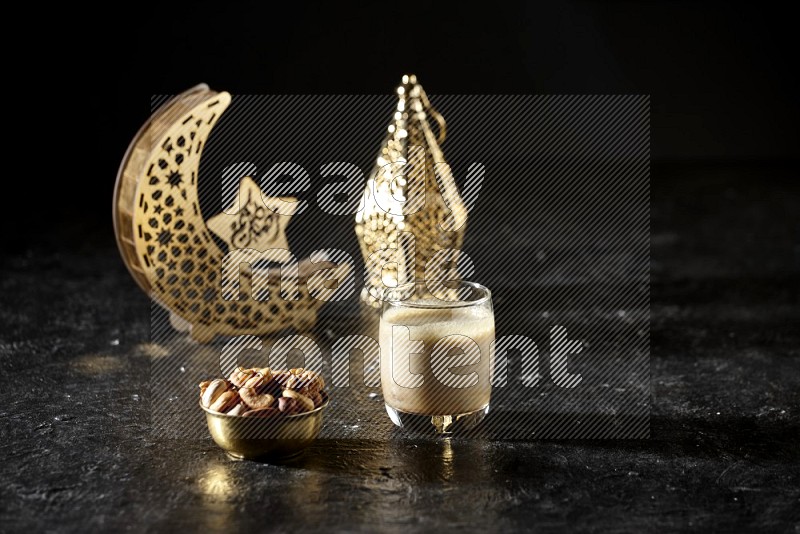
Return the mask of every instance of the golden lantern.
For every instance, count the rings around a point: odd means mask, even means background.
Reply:
[[[465,231],[467,211],[440,147],[446,136],[446,125],[442,116],[432,107],[426,94],[414,75],[406,75],[397,89],[398,100],[393,118],[364,191],[362,209],[356,214],[356,232],[366,265],[365,286],[361,293],[361,300],[377,308],[385,290],[415,280],[425,280],[425,267],[437,251],[447,249],[457,250],[461,248]],[[437,134],[428,119],[433,119],[439,129]]]

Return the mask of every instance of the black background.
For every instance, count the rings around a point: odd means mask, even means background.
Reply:
[[[404,532],[472,529],[484,532],[524,530],[617,531],[797,532],[800,521],[800,372],[800,190],[797,179],[796,16],[781,4],[631,2],[302,4],[260,3],[115,4],[106,10],[69,3],[57,8],[30,2],[28,17],[7,9],[4,28],[21,35],[3,49],[7,113],[20,115],[31,132],[11,131],[32,154],[4,151],[4,253],[0,259],[0,436],[0,522],[7,531],[246,531],[400,530]],[[652,173],[649,247],[650,440],[415,440],[396,429],[386,441],[318,440],[294,466],[228,461],[210,440],[167,441],[153,436],[152,384],[151,303],[127,273],[114,244],[111,203],[116,170],[131,138],[150,112],[150,95],[180,92],[198,83],[239,94],[390,94],[404,72],[416,72],[429,94],[652,94]],[[520,240],[486,239],[475,253],[496,260],[495,248],[517,256],[521,286],[492,285],[499,333],[534,333],[562,319],[541,297],[540,287],[571,296],[578,283],[553,284],[541,277],[540,244],[523,231]],[[564,312],[576,321],[592,321],[606,310],[592,306]],[[495,181],[480,198],[487,202],[518,193]],[[484,208],[485,223],[473,225],[466,238],[503,226]],[[320,336],[349,325],[332,315],[315,329]],[[329,411],[325,425],[353,424]],[[607,321],[628,326],[630,315],[612,314]],[[351,221],[346,221],[347,238],[355,245]],[[36,88],[32,102],[19,101]]]
[[[8,232],[13,248],[110,245],[113,241],[110,207],[115,173],[129,141],[149,113],[151,94],[175,94],[200,82],[235,94],[388,94],[404,73],[414,72],[431,94],[652,94],[652,156],[655,163],[678,160],[744,161],[796,159],[798,107],[791,80],[796,66],[794,17],[774,5],[682,2],[598,2],[572,1],[542,4],[521,2],[472,4],[422,2],[408,3],[301,4],[264,2],[129,6],[129,13],[84,31],[65,27],[71,38],[53,48],[75,77],[61,82],[84,92],[74,126],[89,135],[76,139],[93,153],[92,173],[81,176],[78,188],[68,162],[48,181],[48,195],[37,203],[50,216],[34,220],[25,229]]]

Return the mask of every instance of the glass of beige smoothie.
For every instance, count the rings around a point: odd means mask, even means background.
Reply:
[[[443,284],[419,282],[402,285],[387,291],[382,307],[379,331],[381,355],[381,385],[387,412],[395,425],[406,428],[433,428],[439,433],[447,433],[474,426],[484,418],[489,409],[493,367],[491,346],[495,338],[494,318],[490,290],[476,283],[460,281]]]

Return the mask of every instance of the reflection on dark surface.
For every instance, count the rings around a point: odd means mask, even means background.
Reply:
[[[150,340],[149,303],[121,264],[116,250],[3,258],[0,303],[6,327],[0,349],[3,388],[0,492],[5,530],[18,532],[46,530],[62,531],[289,531],[435,531],[468,527],[488,532],[526,529],[596,531],[791,531],[796,524],[800,474],[797,353],[800,317],[797,236],[800,218],[796,168],[691,165],[662,169],[653,187],[652,440],[496,440],[489,434],[466,439],[451,438],[449,453],[443,441],[413,437],[394,427],[382,411],[382,397],[352,396],[338,389],[331,393],[343,415],[325,419],[342,437],[318,439],[295,463],[284,465],[230,461],[207,436],[197,404],[196,382],[214,370],[213,355],[197,344],[180,357]],[[195,428],[158,428],[154,402],[177,406],[185,397]],[[168,392],[151,391],[153,361],[169,361],[171,376],[184,376]],[[535,332],[543,310],[537,308],[509,325],[498,315],[498,333]],[[517,409],[514,397],[499,395],[490,418]],[[323,342],[342,329],[326,318],[313,333]],[[517,306],[527,296],[497,292],[507,306]],[[376,439],[344,437],[366,429],[376,432]],[[374,421],[358,418],[370,409],[376,414]]]
[[[533,387],[527,387],[521,375],[523,353],[508,352],[508,384],[493,388],[491,408],[485,421],[475,429],[455,429],[463,437],[488,437],[494,439],[625,437],[644,437],[648,430],[649,396],[647,358],[632,348],[620,349],[614,346],[615,339],[628,339],[645,319],[613,318],[602,319],[603,333],[618,331],[617,337],[609,336],[589,348],[570,364],[588,378],[575,389],[566,389],[555,385],[547,374]],[[365,386],[364,359],[360,351],[353,351],[349,359],[349,379],[346,387],[331,380],[331,347],[337,339],[350,335],[376,335],[378,323],[376,311],[360,304],[347,315],[347,307],[322,317],[313,331],[301,333],[315,342],[321,349],[331,402],[326,412],[321,436],[327,438],[384,440],[395,431],[385,411],[380,388]],[[185,334],[162,328],[153,328],[159,334],[146,348],[151,361],[151,387],[153,399],[153,430],[164,437],[202,438],[208,434],[197,404],[197,383],[220,375],[220,355],[225,339],[205,345],[195,343]],[[238,356],[238,364],[246,366],[269,366],[269,351],[279,336],[264,336],[262,351],[245,351]],[[595,324],[602,320],[590,313],[583,319],[569,319],[572,330],[580,333],[582,324]],[[303,354],[295,349],[288,356],[289,367],[303,366]],[[409,435],[423,436],[434,429],[423,424],[423,428],[409,428],[402,430]],[[498,314],[498,336],[506,331],[504,315]],[[531,330],[531,336],[540,331],[547,332],[546,321]],[[546,336],[539,360],[545,365]],[[152,320],[156,323],[164,318],[162,313],[157,310]],[[524,291],[517,291],[519,301],[526,299]]]
[[[442,493],[436,498],[446,519],[456,525],[466,525],[474,519],[473,513],[495,515],[490,511],[482,509],[458,517],[452,513],[458,503],[452,499],[465,488],[479,486],[495,477],[484,451],[487,443],[449,438],[410,439],[402,435],[393,435],[388,442],[357,440],[320,440],[300,458],[280,466],[294,477],[301,477],[305,486],[281,495],[280,502],[287,506],[307,506],[319,497],[340,498],[330,495],[329,485],[324,483],[334,477],[353,486],[347,500],[352,503],[352,520],[360,524],[417,524],[421,518],[412,511],[415,505],[426,507],[436,506],[435,502],[420,502],[424,493],[430,498],[429,489],[438,488]],[[485,505],[489,493],[471,490],[480,499],[474,504],[480,508]]]

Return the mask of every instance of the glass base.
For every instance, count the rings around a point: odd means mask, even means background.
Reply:
[[[436,434],[449,434],[476,427],[485,417],[489,410],[489,404],[477,410],[466,413],[447,415],[424,415],[405,412],[394,408],[387,404],[385,404],[386,411],[394,424],[399,427],[406,429],[418,431],[430,431],[432,426]]]

